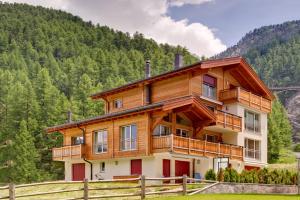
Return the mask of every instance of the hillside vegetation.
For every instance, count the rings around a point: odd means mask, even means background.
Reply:
[[[63,162],[52,162],[51,151],[52,147],[62,146],[62,136],[58,134],[46,134],[44,130],[46,127],[66,122],[66,114],[69,109],[73,112],[73,120],[77,120],[98,115],[103,113],[101,102],[92,102],[88,96],[92,93],[121,85],[144,77],[144,70],[145,60],[150,58],[152,67],[152,74],[158,74],[172,69],[175,52],[181,52],[184,56],[185,64],[190,64],[198,60],[184,48],[171,46],[167,44],[157,44],[154,40],[144,38],[142,34],[136,33],[132,37],[128,34],[113,30],[106,26],[94,25],[90,22],[84,22],[80,18],[61,11],[22,4],[14,4],[0,3],[0,144],[5,141],[10,140],[14,143],[5,148],[0,148],[0,182],[32,182],[53,179],[63,179]],[[269,126],[274,129],[270,135],[272,160],[278,159],[279,153],[278,149],[289,145],[289,135],[283,133],[287,126],[285,111],[279,103],[274,105],[273,116]],[[13,165],[7,168],[1,166],[11,160]]]
[[[44,132],[45,127],[66,122],[66,114],[68,110],[72,111],[74,120],[102,114],[103,112],[101,103],[90,102],[89,95],[95,92],[111,88],[144,77],[144,65],[147,58],[151,60],[153,75],[172,69],[175,52],[180,52],[184,55],[185,63],[189,64],[195,62],[196,58],[185,49],[181,47],[173,47],[167,44],[161,45],[152,40],[145,39],[142,34],[136,33],[132,38],[126,33],[115,31],[105,26],[93,25],[89,22],[84,22],[80,18],[64,12],[45,8],[19,4],[12,4],[0,3],[0,10],[0,139],[0,143],[7,140],[13,140],[13,145],[6,148],[0,149],[0,164],[5,164],[9,159],[14,161],[13,167],[0,170],[0,182],[7,182],[11,180],[18,182],[29,182],[47,179],[63,179],[63,163],[52,162],[51,151],[52,146],[60,146],[62,138],[59,134],[48,135]]]

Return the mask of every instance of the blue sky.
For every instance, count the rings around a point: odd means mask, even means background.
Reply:
[[[145,37],[153,39],[160,43],[167,43],[173,45],[180,45],[185,47],[191,52],[199,56],[203,55],[209,57],[226,50],[226,48],[235,44],[248,32],[261,26],[281,23],[287,21],[300,19],[300,0],[3,0],[10,2],[25,3],[33,5],[39,5],[63,10],[79,16],[86,21],[91,21],[95,24],[106,25],[117,30],[133,34],[137,31],[144,34]]]
[[[168,13],[173,19],[178,20],[186,18],[188,19],[190,23],[195,22],[199,22],[207,26],[213,30],[215,34],[227,47],[235,44],[248,32],[256,28],[266,25],[276,24],[291,20],[296,20],[300,19],[300,0],[215,0],[210,2],[206,2],[198,5],[191,5],[187,4],[180,7],[173,7],[169,8]]]

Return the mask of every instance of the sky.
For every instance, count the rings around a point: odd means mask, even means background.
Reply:
[[[262,26],[281,23],[287,21],[300,19],[300,0],[3,0],[8,2],[27,3],[33,5],[39,5],[63,10],[79,16],[86,21],[91,21],[95,24],[105,25],[118,30],[132,34],[137,31],[144,34],[146,38],[152,38],[158,42],[184,46],[191,52],[199,56],[212,56],[225,50],[226,48],[235,44],[248,32],[254,29]]]

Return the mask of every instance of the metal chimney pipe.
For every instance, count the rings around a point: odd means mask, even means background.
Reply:
[[[151,69],[150,60],[148,59],[146,60],[145,69],[145,78],[150,78],[151,76]]]
[[[177,53],[175,54],[174,69],[178,69],[182,67],[183,65],[183,56],[181,54]]]
[[[67,122],[70,123],[72,122],[72,112],[69,110],[67,113]]]

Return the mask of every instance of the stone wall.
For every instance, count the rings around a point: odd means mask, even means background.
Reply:
[[[198,193],[208,194],[227,193],[233,193],[235,194],[240,193],[244,193],[271,194],[296,194],[298,193],[298,189],[296,185],[282,185],[266,184],[262,184],[242,183],[219,183],[211,187],[209,187]]]

